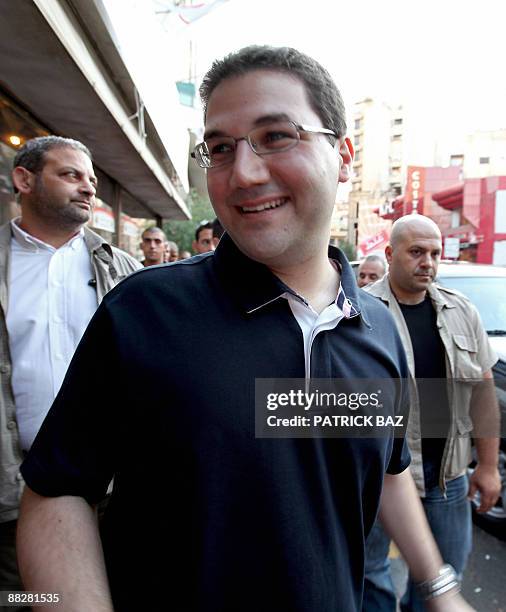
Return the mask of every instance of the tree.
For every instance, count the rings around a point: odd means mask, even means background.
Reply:
[[[356,260],[357,257],[356,252],[356,246],[346,241],[339,241],[339,247],[344,253],[350,262],[351,261]]]
[[[164,224],[163,228],[167,236],[168,240],[175,242],[178,246],[180,251],[186,250],[192,253],[192,242],[195,237],[195,231],[198,225],[206,220],[211,221],[216,217],[208,198],[200,195],[192,189],[189,194],[186,202],[192,216],[192,220],[180,221],[170,221]]]

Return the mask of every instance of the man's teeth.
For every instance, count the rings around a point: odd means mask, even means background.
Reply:
[[[242,212],[246,213],[259,212],[264,210],[276,208],[280,206],[285,202],[285,198],[282,198],[267,202],[255,207],[241,207]]]

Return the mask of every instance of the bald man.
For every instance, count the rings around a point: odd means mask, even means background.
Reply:
[[[410,374],[414,381],[408,438],[412,459],[411,469],[428,519],[445,562],[452,564],[461,577],[471,548],[471,511],[469,498],[479,491],[481,502],[479,511],[485,512],[494,505],[500,491],[500,479],[497,467],[499,441],[497,437],[474,437],[478,464],[469,482],[465,471],[471,459],[470,431],[486,416],[494,421],[498,420],[498,409],[492,384],[485,384],[487,392],[479,394],[470,384],[455,384],[455,379],[492,379],[491,369],[497,359],[492,350],[476,309],[462,294],[434,283],[442,250],[441,232],[432,219],[414,213],[401,218],[393,224],[390,242],[385,251],[390,271],[379,281],[365,289],[385,303],[394,317],[407,355]],[[377,523],[367,543],[366,580],[363,608],[366,612],[396,610],[395,594],[389,574],[388,554],[389,540]],[[401,603],[401,610],[418,612],[425,609],[411,581]],[[448,394],[448,379],[454,380]]]
[[[384,259],[382,257],[375,255],[368,255],[361,264],[358,269],[357,282],[358,286],[362,288],[369,284],[373,283],[382,278],[386,271],[386,267]]]

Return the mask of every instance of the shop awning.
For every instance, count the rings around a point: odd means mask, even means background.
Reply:
[[[431,195],[432,199],[440,206],[448,210],[452,210],[463,207],[464,183],[459,183],[450,187],[435,193]]]
[[[189,213],[182,198],[186,178],[179,177],[162,138],[148,113],[145,113],[144,138],[133,115],[136,110],[136,88],[117,50],[100,0],[74,0],[70,3],[47,0],[35,0],[24,2],[13,2],[9,8],[3,8],[0,20],[0,86],[43,125],[52,132],[81,140],[92,150],[95,164],[119,184],[128,196],[123,199],[123,211],[133,217],[154,217],[177,219],[189,218]],[[188,153],[188,141],[183,123],[172,135]],[[177,108],[172,109],[168,99],[166,113],[179,112]]]

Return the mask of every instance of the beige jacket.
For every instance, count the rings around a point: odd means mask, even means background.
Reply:
[[[457,383],[455,379],[480,380],[484,372],[491,369],[498,359],[491,347],[476,308],[467,298],[457,291],[432,283],[427,290],[437,314],[437,324],[445,352],[451,422],[450,433],[447,439],[442,459],[439,483],[442,489],[446,490],[446,482],[463,474],[471,460],[471,433],[473,426],[470,416],[470,407],[473,385]],[[408,329],[404,317],[390,286],[388,273],[384,278],[364,289],[379,298],[387,305],[395,320],[407,357],[410,374],[414,379],[414,354]],[[410,416],[408,425],[407,438],[412,457],[411,470],[420,495],[425,495],[421,442],[420,410],[415,385],[411,386],[411,395]]]
[[[11,374],[12,368],[6,322],[6,316],[9,299],[9,284],[11,229],[10,223],[0,226],[0,523],[16,519],[18,514],[19,503],[24,483],[19,470],[22,459],[13,393],[11,383]],[[109,245],[97,234],[85,227],[84,239],[91,258],[92,267],[96,281],[97,305],[106,293],[123,278],[135,270],[142,268],[141,264],[128,254]]]

